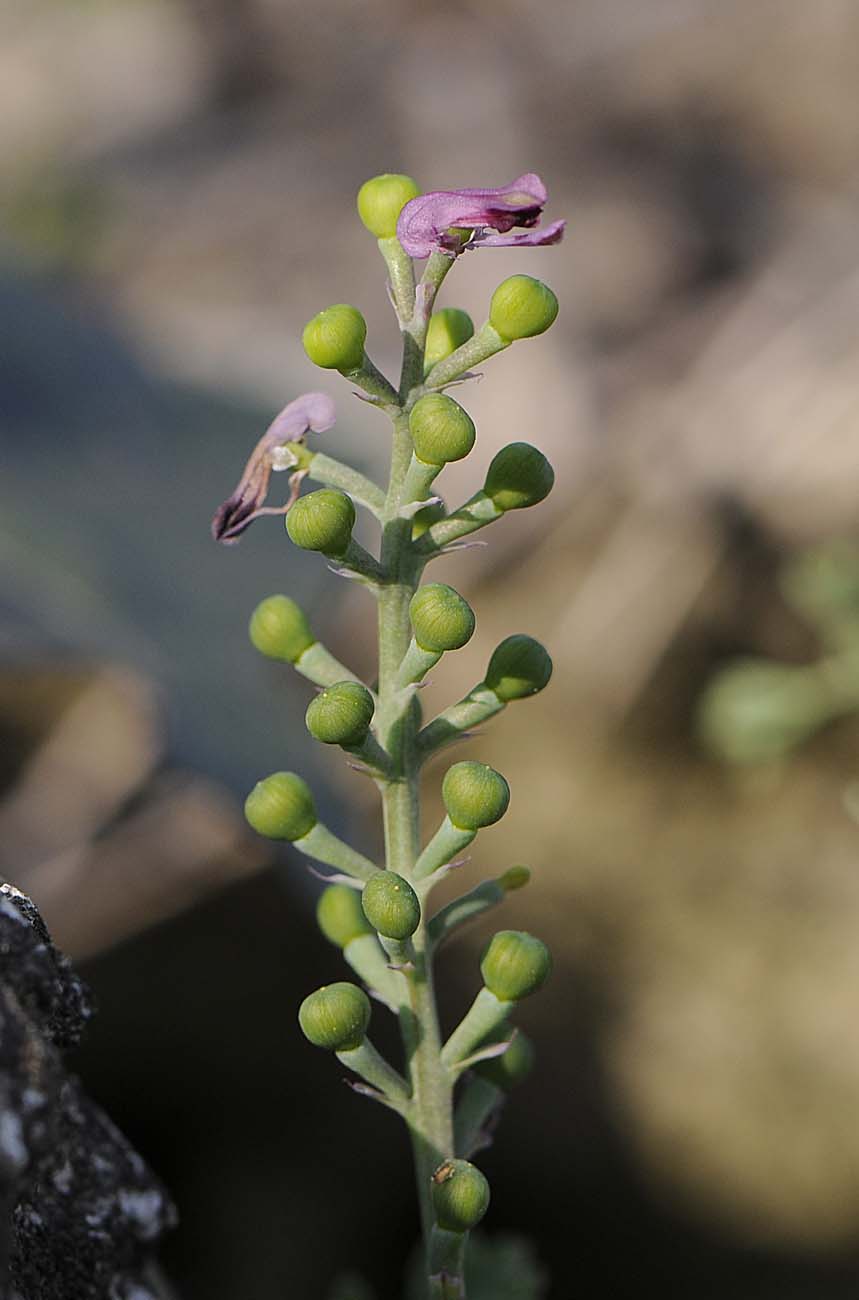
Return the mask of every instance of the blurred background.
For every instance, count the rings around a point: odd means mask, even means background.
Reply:
[[[441,480],[449,504],[469,495],[498,446],[521,437],[538,443],[558,471],[554,493],[439,569],[477,608],[478,635],[432,675],[431,712],[479,681],[493,644],[512,631],[539,635],[556,659],[551,689],[508,711],[465,751],[505,772],[514,794],[504,826],[484,832],[460,884],[526,861],[535,881],[496,917],[551,941],[557,973],[523,1017],[540,1059],[483,1162],[493,1187],[492,1231],[528,1237],[554,1297],[599,1294],[828,1300],[854,1295],[859,1254],[859,367],[859,11],[852,0],[542,0],[419,4],[412,0],[6,0],[0,7],[0,736],[0,873],[31,894],[94,988],[101,1009],[76,1063],[88,1085],[174,1190],[183,1222],[166,1246],[165,1265],[186,1300],[326,1298],[349,1268],[394,1300],[417,1229],[406,1137],[388,1116],[345,1092],[333,1063],[302,1040],[294,1016],[304,994],[344,969],[311,922],[318,884],[289,850],[277,854],[245,830],[239,802],[258,776],[293,767],[313,782],[325,820],[367,852],[378,852],[377,806],[369,784],[305,735],[306,682],[252,652],[245,631],[253,605],[276,590],[300,600],[328,646],[369,679],[374,671],[369,600],[288,544],[279,521],[259,522],[230,550],[212,543],[207,526],[269,420],[294,394],[320,386],[338,400],[338,425],[317,445],[379,474],[388,454],[382,422],[336,378],[313,370],[299,346],[303,322],[330,301],[354,302],[367,316],[375,362],[394,366],[398,342],[377,251],[353,210],[357,186],[376,171],[409,171],[425,189],[504,183],[525,170],[541,172],[568,236],[560,248],[469,253],[448,280],[442,301],[482,319],[492,288],[515,270],[546,278],[563,303],[556,327],[488,362],[483,380],[456,393],[479,425],[476,453]],[[444,1014],[451,1025],[469,1002],[493,919],[452,946],[445,963]],[[429,825],[438,812],[439,764],[426,779]]]

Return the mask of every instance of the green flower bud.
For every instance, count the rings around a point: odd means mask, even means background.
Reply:
[[[313,737],[322,743],[349,746],[359,745],[366,738],[374,711],[373,699],[368,689],[356,681],[343,681],[326,688],[312,700],[307,709],[305,719],[308,730]]]
[[[442,785],[442,796],[449,819],[456,827],[466,830],[475,830],[495,824],[507,811],[510,795],[509,787],[502,775],[489,766],[473,760],[467,760],[454,764],[445,775]]]
[[[469,641],[475,629],[475,616],[467,601],[451,587],[440,583],[433,583],[422,586],[411,600],[409,611],[416,642],[424,650],[440,653],[461,648]]]
[[[360,218],[367,229],[378,238],[388,238],[396,235],[397,221],[401,210],[405,204],[419,195],[420,189],[412,178],[403,174],[381,174],[368,180],[360,187],[357,197],[357,205]]]
[[[519,274],[508,278],[497,287],[491,299],[489,318],[490,323],[502,338],[509,341],[536,336],[548,329],[557,317],[559,306],[556,296],[543,282],[526,275]]]
[[[537,991],[547,979],[552,969],[552,959],[548,948],[542,941],[526,932],[505,930],[496,933],[484,953],[480,966],[485,986],[501,1001],[517,1001]]]
[[[442,393],[430,393],[419,399],[410,413],[409,426],[417,458],[425,464],[441,465],[464,458],[472,449],[475,439],[475,426],[468,414],[456,401]]]
[[[347,885],[335,884],[326,887],[319,898],[316,910],[317,923],[324,936],[333,944],[344,949],[353,939],[373,932],[362,908],[361,893]]]
[[[434,1209],[438,1226],[445,1230],[458,1233],[464,1233],[475,1227],[483,1218],[489,1206],[490,1194],[489,1184],[481,1171],[467,1160],[451,1159],[444,1162],[432,1176],[432,1192]]]
[[[250,639],[257,650],[269,658],[295,663],[308,648],[316,642],[303,610],[286,595],[274,595],[262,601],[253,612],[249,626]]]
[[[277,772],[259,781],[247,797],[244,808],[246,819],[254,830],[269,838],[293,841],[301,839],[313,829],[317,822],[316,809],[311,791],[302,778],[292,772]]]
[[[337,1052],[354,1050],[364,1041],[371,1014],[371,1007],[367,995],[357,986],[348,982],[338,982],[319,989],[305,998],[300,1007],[298,1017],[301,1028],[308,1040],[314,1045],[324,1049]]]
[[[501,449],[490,463],[483,489],[498,509],[504,511],[529,507],[541,502],[551,491],[554,481],[554,472],[549,462],[538,449],[524,442],[515,442]]]
[[[342,557],[349,545],[356,518],[355,507],[350,497],[338,489],[327,488],[314,491],[298,499],[286,515],[286,529],[292,541],[301,548],[319,552],[332,557]]]
[[[539,642],[525,634],[515,634],[504,639],[496,648],[491,656],[485,679],[486,685],[501,699],[507,702],[527,697],[543,690],[550,680],[553,666],[549,654]]]
[[[508,869],[498,879],[498,883],[505,893],[516,891],[525,887],[530,882],[531,873],[528,867],[517,865]]]
[[[367,919],[378,933],[389,939],[405,940],[415,932],[420,921],[421,911],[419,899],[409,882],[399,875],[389,870],[380,870],[368,880],[364,887],[362,898],[363,911]]]
[[[424,535],[433,524],[446,517],[447,511],[443,502],[435,501],[422,508],[413,516],[412,525],[412,540],[415,541]]]
[[[367,329],[365,320],[357,309],[347,304],[339,304],[328,307],[316,315],[304,328],[302,340],[305,351],[311,361],[322,368],[349,371],[359,368],[363,361]]]
[[[426,374],[438,362],[444,359],[474,335],[474,326],[471,317],[463,310],[448,306],[432,314],[428,327],[425,351],[425,370]]]
[[[501,1090],[507,1092],[524,1080],[531,1071],[535,1060],[535,1050],[531,1040],[518,1030],[505,1052],[501,1056],[481,1061],[473,1066],[475,1072]]]

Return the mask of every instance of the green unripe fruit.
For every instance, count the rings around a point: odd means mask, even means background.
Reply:
[[[350,497],[338,489],[320,489],[298,499],[286,515],[286,529],[292,541],[301,548],[324,553],[329,556],[338,557],[343,556],[349,545],[356,518],[355,507]]]
[[[444,359],[474,335],[474,326],[471,317],[463,310],[451,306],[440,310],[432,315],[428,326],[425,351],[425,371],[428,372],[435,364]]]
[[[317,814],[312,794],[308,786],[297,774],[289,772],[277,772],[258,782],[246,799],[244,808],[246,819],[254,830],[269,838],[293,841],[301,839],[313,829],[317,822]]]
[[[515,442],[501,449],[490,463],[483,489],[499,510],[505,511],[530,507],[542,501],[550,492],[554,483],[554,472],[550,463],[537,448],[524,442]]]
[[[368,180],[360,187],[357,197],[357,205],[360,218],[367,229],[378,238],[388,238],[395,235],[399,215],[404,205],[419,195],[420,189],[412,178],[403,174],[382,174]]]
[[[412,540],[415,541],[424,535],[433,524],[446,517],[447,511],[443,502],[437,501],[422,508],[413,516],[412,525]]]
[[[442,783],[442,796],[449,819],[456,827],[466,830],[476,830],[494,824],[503,816],[508,807],[510,795],[509,787],[502,775],[489,766],[473,760],[466,760],[453,765],[446,773]]]
[[[377,932],[387,938],[401,940],[409,938],[416,930],[420,921],[421,911],[419,899],[409,882],[392,871],[382,870],[371,876],[364,887],[362,898],[363,911],[367,919]]]
[[[527,697],[544,689],[551,677],[553,664],[549,654],[539,642],[525,634],[515,634],[504,639],[496,648],[491,656],[485,679],[486,685],[501,699],[507,702]]]
[[[519,1030],[504,1053],[497,1057],[479,1062],[473,1067],[476,1073],[503,1091],[508,1091],[524,1080],[531,1071],[535,1060],[535,1050],[531,1041]]]
[[[350,1051],[360,1046],[365,1037],[371,1014],[371,1007],[367,995],[357,986],[348,982],[338,982],[321,988],[308,996],[301,1004],[298,1017],[301,1028],[308,1040],[315,1046],[335,1052]]]
[[[507,893],[519,890],[527,886],[531,878],[530,869],[522,865],[512,866],[498,878],[498,884]]]
[[[421,587],[410,602],[409,611],[416,642],[424,650],[440,653],[461,648],[469,641],[475,629],[475,616],[467,601],[451,587],[440,583],[433,583]]]
[[[460,1159],[451,1159],[444,1162],[432,1176],[432,1194],[436,1220],[440,1228],[451,1232],[464,1233],[475,1227],[482,1219],[489,1207],[490,1195],[489,1185],[483,1173],[468,1161]]]
[[[308,322],[303,331],[302,340],[305,351],[310,360],[322,368],[349,371],[356,369],[363,363],[367,328],[362,314],[354,307],[346,304],[337,304],[324,309]]]
[[[484,953],[480,967],[485,985],[500,1001],[517,1001],[535,992],[544,984],[552,969],[552,959],[548,948],[542,941],[526,932],[503,930],[494,936]]]
[[[416,456],[425,464],[441,465],[464,458],[472,449],[475,439],[475,426],[468,414],[456,401],[442,393],[430,393],[419,399],[409,415],[409,426]]]
[[[284,595],[274,595],[262,601],[253,612],[249,626],[250,639],[257,650],[269,658],[295,663],[308,648],[316,642],[304,612],[294,601]]]
[[[502,338],[509,341],[536,336],[548,329],[557,317],[559,306],[556,296],[544,283],[529,276],[520,274],[508,278],[497,287],[491,299],[489,318],[490,323]]]
[[[313,737],[322,743],[349,746],[359,745],[366,738],[374,711],[374,700],[366,687],[355,681],[343,681],[335,684],[323,690],[308,706],[305,719],[308,730]]]
[[[347,885],[335,884],[325,888],[319,898],[316,910],[317,923],[324,936],[332,943],[343,949],[355,938],[372,933],[372,929],[364,914],[360,892]]]

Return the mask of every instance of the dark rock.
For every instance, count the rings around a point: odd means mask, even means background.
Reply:
[[[119,1131],[82,1090],[79,1082],[64,1066],[62,1052],[76,1043],[93,1009],[86,989],[53,944],[33,902],[9,885],[0,885],[0,1300],[155,1300],[157,1294],[148,1278],[155,1242],[176,1217],[166,1192]]]

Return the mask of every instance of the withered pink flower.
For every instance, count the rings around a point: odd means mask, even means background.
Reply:
[[[335,423],[335,407],[331,398],[321,393],[313,392],[302,395],[288,404],[275,418],[252,452],[236,489],[215,513],[210,527],[215,540],[233,543],[253,520],[263,515],[284,513],[288,506],[264,507],[272,470],[289,468],[290,462],[277,455],[286,443],[300,441],[309,431],[322,433]]]
[[[545,185],[537,174],[525,173],[505,187],[431,192],[421,195],[405,204],[398,219],[397,236],[405,251],[412,257],[425,258],[438,249],[453,256],[470,249],[487,246],[543,245],[557,243],[563,236],[565,221],[558,221],[542,229],[537,229],[547,197]],[[519,227],[518,233],[509,233]]]

